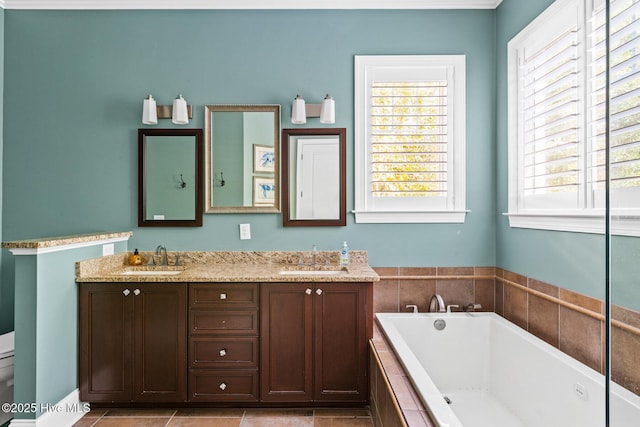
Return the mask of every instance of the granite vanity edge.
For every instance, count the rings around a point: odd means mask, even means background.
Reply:
[[[50,237],[2,242],[1,247],[8,249],[37,249],[79,244],[103,240],[107,240],[123,238],[125,239],[134,234],[130,231],[127,232],[113,232],[93,233],[54,237]]]

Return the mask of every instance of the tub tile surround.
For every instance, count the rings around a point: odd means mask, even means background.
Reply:
[[[417,304],[420,312],[428,311],[429,298],[435,293],[439,293],[447,304],[466,305],[472,303],[482,304],[482,311],[493,311],[595,370],[604,374],[605,329],[603,301],[503,269],[491,267],[422,267],[418,268],[396,267],[373,267],[380,277],[380,281],[374,283],[374,312],[407,312],[406,304]],[[612,376],[615,382],[640,395],[640,371],[637,366],[640,352],[640,313],[618,306],[612,306]]]
[[[389,347],[383,334],[375,324],[374,326],[373,338],[370,342],[370,406],[373,423],[377,427],[435,427],[425,408],[395,355]]]

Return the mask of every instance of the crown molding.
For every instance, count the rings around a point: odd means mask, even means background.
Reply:
[[[502,0],[265,0],[103,0],[0,0],[0,7],[7,9],[69,10],[158,9],[496,9]]]

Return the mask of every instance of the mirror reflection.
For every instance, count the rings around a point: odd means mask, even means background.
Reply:
[[[280,211],[279,196],[280,192],[279,171],[280,124],[280,105],[259,105],[205,105],[205,156],[206,194],[205,207],[207,213],[248,212],[259,212],[274,213]]]
[[[202,131],[198,129],[139,129],[138,136],[139,166],[139,189],[138,226],[202,226],[202,161]]]
[[[283,129],[283,192],[284,196],[283,215],[283,226],[346,226],[346,132],[345,128],[325,129],[307,129]]]

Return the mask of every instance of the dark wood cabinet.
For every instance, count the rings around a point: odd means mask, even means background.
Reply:
[[[103,403],[166,402],[199,405],[209,403],[274,406],[308,402],[331,404],[342,403],[365,404],[368,400],[368,372],[367,343],[372,334],[372,284],[351,282],[301,283],[79,283],[79,363],[80,395],[81,401]]]
[[[182,402],[186,400],[186,285],[181,283],[168,284],[138,283],[117,284],[113,283],[84,283],[80,285],[79,322],[79,356],[80,398],[85,402]]]
[[[372,333],[372,288],[370,283],[267,283],[262,285],[261,312],[261,399],[266,402],[366,402],[368,398],[368,373],[367,342]]]
[[[258,373],[259,359],[259,285],[255,283],[204,283],[189,285],[189,402],[257,402],[259,398],[259,377]]]

